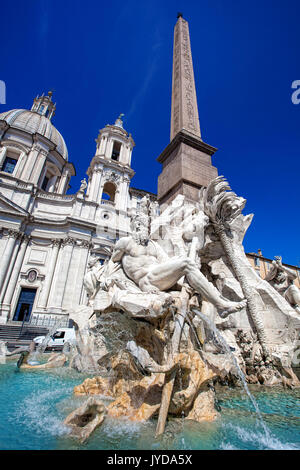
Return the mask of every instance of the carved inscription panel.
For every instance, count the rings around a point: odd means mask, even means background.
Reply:
[[[186,129],[201,138],[199,120],[195,86],[191,51],[188,24],[183,18],[180,17],[175,27],[174,36],[173,67],[172,100],[171,125],[171,141],[181,129]]]

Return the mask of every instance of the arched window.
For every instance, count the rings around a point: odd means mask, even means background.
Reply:
[[[12,158],[10,157],[6,157],[3,163],[2,171],[8,173],[12,174],[14,171],[15,167],[17,163],[17,159]]]
[[[61,176],[60,172],[56,166],[51,163],[47,162],[44,167],[44,171],[41,176],[42,176],[42,178],[40,182],[40,185],[41,189],[47,192],[56,192],[58,189]]]
[[[4,173],[14,174],[14,171],[21,153],[21,152],[16,151],[8,148],[7,152],[6,150],[5,158],[2,164],[1,171],[6,172]]]
[[[113,183],[109,182],[106,182],[103,188],[102,199],[107,200],[111,201],[109,202],[114,202],[115,200],[116,187]]]
[[[116,161],[120,160],[119,159],[121,148],[121,143],[116,141],[114,141],[113,147],[112,154],[111,158]]]

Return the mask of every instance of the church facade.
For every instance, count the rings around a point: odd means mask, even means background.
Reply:
[[[63,138],[52,123],[55,107],[51,92],[47,96],[35,97],[31,110],[15,109],[0,114],[0,259],[0,323],[29,322],[45,325],[67,319],[69,309],[86,302],[86,293],[83,284],[83,278],[90,264],[95,260],[102,261],[108,256],[116,240],[130,232],[128,212],[137,207],[145,192],[130,187],[130,181],[134,174],[130,164],[134,145],[133,137],[124,130],[121,117],[112,125],[108,125],[101,130],[96,141],[96,152],[87,170],[88,182],[84,179],[76,194],[67,194],[70,178],[76,173],[73,164],[69,162],[67,148]]]

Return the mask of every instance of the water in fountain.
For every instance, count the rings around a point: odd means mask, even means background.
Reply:
[[[263,419],[260,411],[256,401],[250,391],[247,384],[244,373],[242,371],[235,356],[232,352],[229,345],[220,333],[215,324],[205,315],[199,310],[193,307],[193,312],[197,314],[206,324],[221,345],[223,349],[231,358],[234,364],[244,389],[252,404],[255,410],[258,421],[263,429],[266,437],[269,440],[271,437],[270,432],[265,423]],[[196,335],[198,342],[199,342],[197,335]]]
[[[65,320],[62,321],[59,321],[52,326],[49,330],[47,334],[44,338],[42,342],[36,347],[35,351],[31,352],[30,355],[30,360],[27,362],[31,365],[36,365],[40,363],[37,357],[44,353],[46,349],[51,338],[58,328],[60,328]]]
[[[185,414],[184,409],[182,409],[181,414],[181,435],[182,433],[181,442],[183,447],[181,448],[185,449],[186,447],[183,430],[184,428]],[[180,364],[179,365],[178,370],[179,386],[180,390],[183,390],[182,371]],[[171,309],[172,315],[173,317],[174,325],[176,325],[176,321],[175,314],[173,309]],[[186,333],[184,329],[184,325],[183,323],[182,334],[186,336]]]

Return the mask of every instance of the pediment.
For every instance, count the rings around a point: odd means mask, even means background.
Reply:
[[[21,207],[7,198],[1,193],[0,194],[0,213],[2,212],[7,214],[8,213],[13,215],[26,216],[29,214],[26,210]]]

